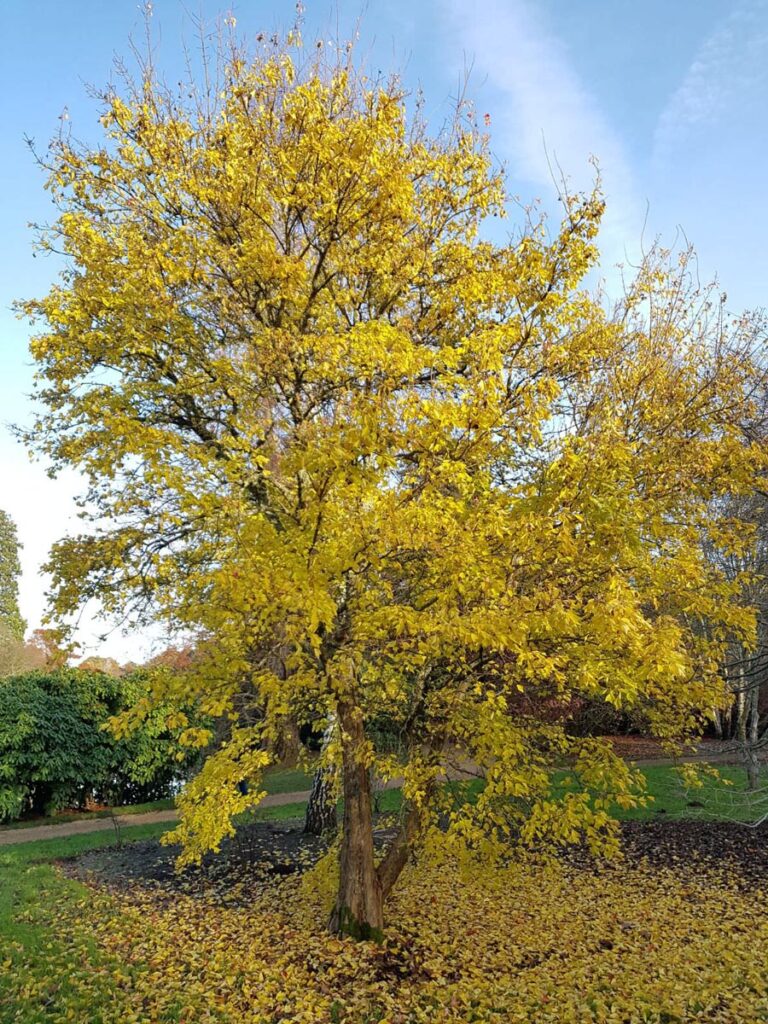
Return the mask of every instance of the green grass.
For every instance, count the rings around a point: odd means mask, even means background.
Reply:
[[[717,766],[718,778],[702,775],[700,788],[686,787],[673,766],[650,766],[642,770],[646,780],[646,794],[649,799],[646,805],[629,809],[614,806],[610,813],[619,820],[669,820],[681,818],[695,818],[714,821],[723,820],[754,822],[768,812],[768,787],[751,793],[747,788],[747,777],[744,768],[733,766]],[[473,801],[483,788],[482,780],[475,779],[465,783],[449,783],[456,791],[458,799]],[[398,811],[402,801],[401,790],[389,790],[379,794],[378,809],[384,813]],[[553,791],[554,795],[562,795],[567,788],[563,783],[569,777],[566,771],[555,774]]]
[[[297,768],[286,768],[274,767],[266,770],[262,778],[262,788],[270,794],[276,794],[305,791],[311,788],[313,772],[311,768],[307,771]]]
[[[729,819],[740,821],[755,821],[768,811],[768,792],[750,792],[747,788],[747,778],[745,769],[733,766],[717,766],[719,778],[703,776],[701,788],[686,788],[673,768],[666,766],[656,766],[642,769],[646,778],[648,795],[653,798],[647,807],[624,811],[618,808],[613,812],[622,820],[656,819],[688,817],[708,820]]]
[[[768,792],[753,794],[746,791],[746,774],[743,768],[731,766],[719,766],[720,780],[704,777],[702,788],[686,790],[671,766],[652,766],[642,769],[647,781],[647,793],[651,799],[647,806],[626,810],[615,806],[611,812],[620,820],[632,820],[686,817],[698,817],[706,819],[730,818],[741,821],[753,821],[768,811]],[[275,767],[266,771],[261,784],[269,795],[305,791],[311,787],[311,771]],[[238,817],[238,823],[259,820],[284,820],[303,817],[306,805],[302,801],[272,808],[258,808]],[[10,828],[23,828],[112,816],[112,810],[71,815],[58,815],[13,824]],[[174,799],[167,799],[137,805],[115,808],[114,813],[126,816],[174,808]],[[401,803],[400,790],[388,790],[378,793],[377,808],[384,813],[397,812]],[[463,798],[474,799],[483,785],[479,780],[457,786],[464,794]],[[566,771],[555,776],[555,792],[563,792],[562,780],[568,775]],[[122,826],[121,831],[125,833],[127,826]]]
[[[716,766],[719,778],[701,775],[701,787],[687,787],[673,766],[651,766],[641,769],[646,781],[647,805],[629,809],[614,806],[610,813],[619,820],[657,820],[685,818],[698,818],[704,820],[754,821],[768,811],[768,791],[751,792],[746,788],[747,778],[744,768],[731,766]],[[565,771],[557,774],[554,780],[554,794],[561,795],[572,787],[566,784],[570,774]]]
[[[85,900],[93,901],[93,894],[82,885],[61,875],[52,862],[90,850],[113,847],[117,841],[112,830],[0,847],[0,1024],[49,1024],[64,1006],[72,1015],[54,1019],[103,1024],[119,1021],[121,965],[109,962],[90,940],[72,937]],[[644,770],[652,802],[645,808],[616,812],[619,818],[661,820],[691,816],[753,820],[768,809],[762,806],[764,794],[750,794],[746,788],[743,768],[720,767],[721,780],[705,779],[702,789],[685,790],[671,767],[650,767]],[[294,803],[278,807],[257,809],[242,816],[241,821],[301,819],[306,804]],[[125,843],[160,836],[172,826],[165,823],[121,827],[121,835]],[[403,797],[398,789],[378,793],[378,809],[384,813],[397,811]],[[282,792],[294,791],[298,773],[276,772],[271,776]],[[466,796],[476,795],[481,784],[476,779],[467,785]],[[555,786],[562,792],[566,773],[562,774]],[[691,807],[694,802],[705,806]]]
[[[114,971],[119,968],[98,951],[94,943],[71,938],[84,902],[93,898],[88,888],[58,872],[53,862],[89,851],[117,846],[115,835],[111,830],[0,847],[0,1024],[50,1024],[49,1006],[66,1007],[74,1024],[120,1020],[111,1015],[120,1000]],[[122,842],[129,844],[141,839],[159,838],[173,826],[165,823],[121,827]],[[284,820],[303,816],[305,804],[291,804],[250,812],[250,820]],[[56,939],[58,935],[69,936],[67,941]]]
[[[74,927],[85,902],[93,897],[83,885],[61,875],[51,862],[57,859],[74,856],[87,850],[116,845],[114,834],[94,833],[0,848],[0,1023],[41,1024],[52,1020],[49,1008],[67,1006],[72,1022],[106,1022],[115,994],[115,981],[109,961],[98,952],[94,942],[74,937]],[[126,839],[135,840],[158,836],[168,829],[167,825],[134,826],[124,830]]]

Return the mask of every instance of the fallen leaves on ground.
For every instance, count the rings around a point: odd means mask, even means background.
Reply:
[[[243,1022],[247,1024],[422,1024],[465,1024],[470,1021],[551,1024],[668,1024],[698,1021],[754,1024],[768,1018],[768,930],[765,877],[746,876],[735,861],[680,856],[656,828],[628,839],[635,852],[667,849],[657,862],[629,857],[624,863],[601,867],[570,862],[545,866],[513,864],[484,873],[482,880],[450,868],[411,867],[388,905],[388,925],[382,946],[338,939],[324,932],[327,908],[303,886],[300,872],[281,875],[264,866],[239,864],[238,873],[189,875],[183,888],[168,878],[130,879],[118,888],[94,883],[77,925],[58,937],[44,986],[16,995],[29,1007],[44,999],[49,1010],[43,1020],[68,1021],[68,1001],[83,1005],[82,986],[94,996],[94,1020],[105,1022]],[[100,962],[95,977],[76,966],[65,987],[57,989],[57,975],[93,941]]]

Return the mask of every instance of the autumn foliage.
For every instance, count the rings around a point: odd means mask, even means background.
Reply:
[[[685,736],[727,698],[715,667],[728,637],[751,638],[754,617],[737,604],[740,582],[725,578],[702,553],[702,541],[736,552],[750,541],[740,522],[712,519],[713,496],[750,491],[767,458],[748,430],[759,411],[760,379],[751,318],[728,319],[717,296],[698,289],[683,258],[651,250],[615,306],[585,290],[584,277],[597,266],[601,195],[563,196],[563,221],[553,229],[529,213],[504,243],[488,242],[484,222],[508,214],[506,186],[470,107],[462,104],[444,131],[432,135],[396,81],[370,80],[343,51],[334,62],[302,61],[300,48],[245,54],[233,48],[209,90],[169,92],[146,66],[140,80],[103,95],[103,144],[91,148],[61,136],[50,151],[49,188],[60,216],[39,244],[65,252],[69,267],[48,294],[21,307],[33,320],[41,415],[29,441],[58,467],[75,466],[88,477],[86,508],[99,527],[57,546],[52,556],[56,610],[68,614],[90,597],[131,621],[160,620],[195,637],[196,662],[155,696],[195,699],[204,715],[230,717],[229,739],[211,754],[180,800],[182,862],[194,860],[232,830],[231,817],[251,803],[279,725],[286,718],[335,727],[323,757],[335,771],[345,810],[333,928],[362,935],[380,932],[385,901],[417,846],[490,860],[514,841],[530,846],[586,839],[595,850],[615,845],[608,806],[638,799],[638,779],[605,744],[569,736],[566,720],[536,710],[584,697],[642,711],[663,739]],[[402,774],[405,805],[398,832],[382,860],[373,853],[370,773],[385,779]],[[445,802],[440,777],[448,751],[472,761],[487,779],[480,798],[457,809]],[[385,717],[401,740],[398,755],[375,742],[372,723]],[[553,797],[551,771],[570,763],[576,788]],[[190,727],[186,741],[205,747],[211,734]]]

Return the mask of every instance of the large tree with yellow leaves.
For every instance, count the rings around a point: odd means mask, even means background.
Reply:
[[[508,844],[588,839],[597,849],[612,841],[608,805],[636,800],[635,775],[598,742],[568,737],[567,709],[577,697],[598,697],[620,707],[642,706],[662,737],[682,736],[725,697],[715,666],[726,636],[751,634],[751,615],[737,607],[738,582],[725,580],[702,555],[702,538],[731,549],[747,543],[739,524],[711,519],[713,495],[748,491],[765,458],[742,429],[755,412],[754,322],[728,321],[661,252],[651,253],[613,312],[580,285],[595,262],[601,198],[564,196],[564,220],[556,232],[529,218],[505,245],[483,240],[482,223],[505,212],[505,183],[467,106],[436,136],[409,108],[398,81],[370,81],[344,53],[334,63],[300,62],[300,50],[287,45],[248,58],[233,49],[208,91],[167,91],[146,67],[138,83],[104,94],[103,145],[92,148],[60,136],[46,159],[59,218],[39,242],[66,255],[69,266],[47,296],[22,307],[41,326],[32,343],[43,411],[30,440],[56,466],[76,466],[90,483],[83,505],[94,529],[54,548],[55,609],[64,615],[91,598],[132,621],[159,620],[195,636],[199,654],[191,671],[156,688],[159,700],[179,686],[210,716],[230,715],[232,730],[180,798],[182,859],[196,859],[231,830],[231,817],[252,803],[271,740],[284,718],[336,724],[324,756],[336,768],[344,807],[333,929],[365,936],[382,928],[384,902],[415,846],[488,856]],[[402,777],[404,804],[396,835],[382,857],[374,849],[371,777]],[[440,781],[448,758],[468,759],[486,779],[479,798],[461,803]],[[571,787],[553,794],[550,772],[568,762]],[[398,756],[376,740],[382,720],[400,739]],[[204,747],[209,735],[190,727],[185,738]]]

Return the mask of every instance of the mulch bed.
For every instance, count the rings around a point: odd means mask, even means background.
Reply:
[[[669,755],[657,740],[651,737],[635,734],[621,735],[603,737],[610,742],[615,752],[624,759],[638,762],[642,766],[643,761],[669,761]],[[722,741],[709,737],[698,741],[694,748],[685,748],[682,756],[688,759],[714,760],[724,764],[744,765],[744,757],[737,741]],[[764,763],[768,763],[768,750],[764,748],[758,751],[758,759]]]
[[[694,860],[704,868],[733,870],[735,880],[765,884],[768,879],[768,823],[754,826],[730,822],[717,822],[693,820],[666,821],[631,821],[622,823],[622,845],[627,863],[635,864],[644,861],[655,867],[668,868],[690,868]]]
[[[325,840],[304,834],[299,822],[257,822],[240,828],[235,838],[225,841],[219,854],[205,856],[202,865],[176,872],[173,864],[179,848],[162,846],[156,839],[131,843],[123,848],[92,851],[59,863],[65,874],[106,888],[121,888],[132,883],[147,884],[172,897],[175,892],[206,894],[214,888],[219,895],[232,890],[232,903],[247,901],[249,892],[265,884],[272,877],[300,872],[313,864],[326,849]],[[624,864],[638,865],[644,862],[655,868],[689,870],[693,864],[705,869],[730,870],[735,885],[765,884],[768,880],[768,822],[755,828],[730,822],[676,821],[632,821],[621,823]],[[563,857],[577,868],[621,870],[622,862],[597,865],[582,849],[570,848]],[[381,828],[376,835],[377,845],[384,845],[391,836],[391,830]]]
[[[645,736],[633,734],[626,735],[615,735],[605,737],[611,744],[617,754],[626,759],[635,761],[665,759],[669,757],[657,739]],[[707,739],[699,742],[696,750],[685,750],[688,756],[695,754],[705,759],[709,756],[719,756],[721,745],[718,741]]]

